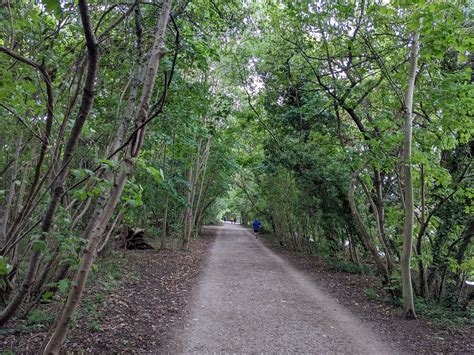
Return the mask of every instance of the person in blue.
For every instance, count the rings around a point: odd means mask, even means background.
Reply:
[[[257,219],[255,219],[252,224],[253,229],[255,237],[257,240],[259,229],[260,231],[261,226],[261,222]]]

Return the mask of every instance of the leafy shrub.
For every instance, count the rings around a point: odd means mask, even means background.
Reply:
[[[380,297],[379,296],[373,288],[364,288],[363,291],[365,296],[370,300],[376,300]]]
[[[415,308],[415,312],[420,316],[431,319],[435,322],[450,327],[459,327],[468,324],[474,324],[474,314],[472,309],[464,310],[459,306],[454,306],[448,307],[438,303],[421,298],[415,298],[414,302]],[[383,301],[398,308],[403,308],[403,302],[401,298],[395,297],[387,297]]]
[[[432,319],[441,324],[446,325],[452,327],[458,327],[470,323],[474,323],[474,315],[472,310],[463,310],[459,305],[455,304],[448,306],[431,301],[421,298],[415,298],[415,311],[421,316],[427,317]]]
[[[403,307],[403,303],[402,299],[398,297],[388,296],[384,299],[385,304],[386,303],[392,305],[398,308],[402,308]]]
[[[47,327],[54,323],[55,318],[55,314],[51,312],[48,312],[44,310],[37,308],[38,309],[33,309],[28,315],[26,322],[27,327],[28,326],[32,326],[40,328]]]

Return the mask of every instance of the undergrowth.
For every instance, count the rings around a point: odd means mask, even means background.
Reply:
[[[87,323],[90,331],[95,332],[101,331],[101,327],[100,322],[103,315],[100,309],[100,305],[106,301],[107,297],[120,287],[124,281],[125,277],[130,281],[138,281],[140,276],[127,270],[128,258],[123,252],[116,251],[102,260],[92,268],[94,272],[90,275],[88,282],[93,286],[89,289],[93,292],[84,295],[81,306],[78,310],[76,317],[74,317],[74,326],[77,326],[77,320],[84,317],[89,321]]]
[[[472,308],[464,309],[456,305],[447,305],[424,299],[417,296],[414,300],[415,310],[418,316],[431,320],[435,323],[450,328],[460,328],[466,325],[474,325],[474,312]],[[403,308],[403,302],[401,298],[387,297],[383,301],[401,309]]]
[[[421,298],[415,298],[415,311],[421,316],[432,319],[439,324],[451,327],[459,327],[468,324],[474,324],[474,311],[469,308],[465,310],[456,305],[446,305],[437,303]]]
[[[365,264],[358,264],[347,260],[339,259],[335,259],[327,256],[323,256],[323,259],[328,267],[332,270],[340,272],[345,272],[349,273],[358,274],[371,275],[371,276],[375,275],[375,271],[373,267]]]
[[[116,251],[99,260],[93,268],[88,280],[89,288],[90,291],[85,294],[80,307],[73,318],[73,327],[77,327],[77,320],[84,317],[88,318],[89,329],[92,331],[101,331],[100,322],[102,315],[100,309],[100,305],[106,301],[107,297],[121,286],[125,278],[130,281],[139,281],[139,275],[130,271],[127,267],[128,263],[128,257],[121,252]],[[25,319],[18,320],[15,325],[11,328],[0,329],[0,336],[5,336],[16,333],[34,333],[47,330],[54,322],[67,294],[68,284],[66,289],[58,292],[57,296],[53,297],[43,298],[43,302],[29,312]]]

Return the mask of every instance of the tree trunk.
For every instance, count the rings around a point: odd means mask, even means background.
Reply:
[[[68,171],[68,167],[83,127],[92,106],[99,55],[98,50],[98,45],[91,27],[87,4],[86,0],[79,0],[79,8],[88,51],[88,69],[86,82],[84,86],[82,99],[80,107],[72,128],[70,136],[67,142],[61,167],[61,171],[57,177],[52,190],[50,202],[42,218],[41,233],[37,241],[43,242],[49,233],[52,226],[57,206],[64,190],[64,183],[66,179]],[[23,281],[18,291],[11,301],[0,315],[0,325],[4,324],[14,313],[22,303],[31,286],[37,271],[40,261],[41,251],[33,251],[28,268]]]
[[[376,205],[372,199],[371,195],[368,189],[365,185],[362,179],[359,179],[360,183],[363,187],[367,198],[373,210],[373,214],[375,215],[375,219],[377,230],[377,234],[380,244],[381,245],[385,255],[387,275],[388,275],[388,281],[390,281],[391,274],[393,269],[393,263],[391,254],[389,249],[387,240],[385,237],[385,233],[383,227],[380,223],[383,223],[383,218],[378,210],[379,210],[379,206]],[[377,196],[377,201],[379,198]]]
[[[76,274],[68,296],[52,335],[45,347],[44,354],[58,354],[67,332],[69,324],[82,295],[91,266],[94,262],[99,241],[105,227],[109,221],[112,214],[120,198],[129,175],[133,169],[135,164],[134,159],[139,155],[141,147],[143,143],[145,132],[145,125],[137,134],[128,151],[127,156],[123,162],[121,171],[117,177],[113,188],[108,199],[102,198],[103,202],[101,202],[104,206],[100,213],[92,217],[94,221],[93,228],[89,229],[90,233],[84,237],[88,240],[88,244],[83,254],[79,268]],[[161,57],[164,55],[165,51],[164,45],[165,33],[171,9],[172,0],[164,0],[155,36],[155,40],[146,71],[146,78],[143,89],[139,107],[137,111],[135,123],[137,127],[146,122],[148,116],[150,99],[153,91]],[[83,4],[87,11],[87,5],[84,1]]]
[[[424,167],[422,163],[420,166],[420,199],[421,211],[419,232],[417,236],[416,245],[416,250],[418,258],[419,278],[419,293],[421,297],[428,297],[429,291],[428,286],[427,275],[427,271],[424,265],[422,255],[422,241],[427,225],[425,215],[425,193],[424,186],[425,182],[424,175]]]
[[[104,237],[102,242],[101,242],[99,247],[97,249],[97,254],[101,254],[105,249],[109,241],[112,234],[116,227],[119,223],[122,216],[125,211],[121,210],[117,215],[109,229]]]
[[[162,227],[161,236],[160,249],[164,249],[165,248],[165,244],[167,232],[168,214],[169,195],[167,192],[166,195],[164,205],[164,210]],[[163,158],[163,179],[166,179],[166,146],[164,147]]]
[[[166,238],[168,233],[168,222],[169,200],[169,193],[167,193],[165,200],[165,207],[163,219],[162,228],[163,228],[161,238],[160,249],[164,249],[165,247]],[[169,175],[168,173],[169,179],[170,183],[173,175],[174,167],[174,149],[175,137],[173,133],[172,143],[171,147],[172,151]],[[163,167],[164,165],[163,172],[164,177],[166,180],[166,148],[165,146],[164,158]]]
[[[188,173],[188,178],[189,188],[187,194],[186,193],[187,199],[187,205],[184,210],[183,223],[182,249],[186,250],[188,247],[190,237],[192,230],[192,219],[193,221],[192,213],[192,208],[194,189],[193,167],[190,167]]]
[[[0,231],[0,245],[3,246],[6,241],[6,237],[7,227],[10,216],[12,205],[13,199],[15,195],[17,174],[18,174],[18,167],[19,163],[20,153],[22,149],[23,141],[23,133],[24,132],[20,131],[20,135],[18,139],[17,146],[15,152],[12,170],[11,180],[9,192],[6,199],[1,222]]]
[[[376,218],[378,219],[378,223],[381,242],[385,247],[386,257],[388,266],[388,270],[391,275],[393,268],[393,253],[391,247],[390,241],[387,237],[385,230],[385,205],[383,195],[383,177],[378,169],[374,169],[374,185],[376,192],[376,198],[375,202],[376,208],[376,214],[374,210],[374,213]]]
[[[43,354],[59,354],[61,346],[65,338],[69,323],[82,295],[91,266],[94,262],[97,251],[97,247],[105,226],[110,218],[124,188],[129,173],[133,167],[132,161],[128,160],[124,163],[122,171],[115,184],[110,197],[107,201],[102,201],[103,208],[100,213],[92,217],[94,221],[94,228],[91,229],[90,235],[84,236],[89,239],[88,244],[83,253],[80,265],[70,289],[67,299],[56,324],[55,329],[44,350]]]
[[[403,234],[404,237],[402,254],[400,262],[401,268],[404,314],[406,319],[415,319],[416,317],[414,306],[412,283],[410,264],[412,252],[413,226],[414,218],[414,204],[413,187],[411,167],[412,126],[413,97],[415,85],[418,53],[418,41],[419,35],[417,31],[412,34],[412,40],[410,56],[408,83],[404,105],[404,140],[402,161],[403,167],[403,177],[405,193],[404,197],[405,203],[405,216]]]
[[[362,220],[357,208],[354,194],[355,190],[355,183],[359,174],[360,174],[361,170],[357,170],[353,175],[350,180],[349,187],[349,192],[348,196],[349,204],[355,223],[361,239],[367,251],[369,251],[373,258],[377,268],[379,274],[383,276],[385,285],[390,282],[390,276],[387,269],[386,264],[381,260],[375,245],[374,244],[371,236],[365,227]]]
[[[203,195],[206,195],[208,185],[206,185],[206,190],[204,187],[207,168],[208,161],[210,153],[211,141],[212,137],[209,136],[201,158],[199,169],[202,174],[201,182],[197,199],[194,207],[193,218],[193,226],[198,226],[198,221],[201,214],[203,212],[201,208],[201,203],[203,199]],[[197,184],[199,177],[200,174],[196,177],[196,184]]]
[[[33,162],[35,158],[36,149],[36,145],[32,145],[34,146],[31,149],[31,159],[28,160],[23,168],[22,177],[19,189],[17,196],[16,204],[14,214],[12,218],[14,221],[18,216],[23,208],[23,200],[25,193],[27,184],[27,180],[30,175],[30,170]]]

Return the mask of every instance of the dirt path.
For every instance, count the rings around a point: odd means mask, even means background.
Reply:
[[[257,240],[245,229],[237,225],[227,225],[217,227],[218,234],[202,277],[191,302],[190,315],[185,330],[177,330],[174,340],[178,342],[177,350],[181,352],[266,352],[330,353],[375,353],[380,354],[396,352],[380,340],[356,318],[308,279],[303,273],[299,272]]]

